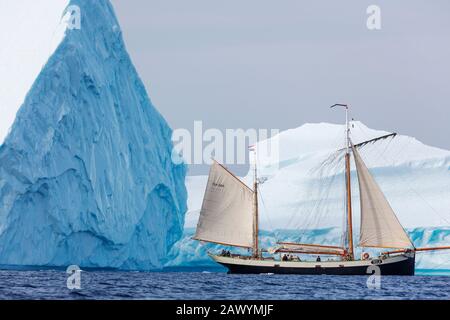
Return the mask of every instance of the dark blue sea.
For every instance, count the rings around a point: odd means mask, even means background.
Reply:
[[[95,271],[82,271],[80,279],[81,289],[68,290],[67,285],[68,274],[63,270],[0,270],[0,299],[222,299],[331,299],[335,300],[354,299],[450,299],[450,276],[440,275],[424,271],[413,277],[382,276],[379,289],[368,289],[366,276],[328,276],[262,275],[231,275],[218,271],[211,271],[145,272]]]

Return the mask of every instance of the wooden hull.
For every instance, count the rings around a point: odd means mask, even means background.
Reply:
[[[379,267],[382,275],[403,275],[410,276],[414,275],[415,263],[415,257],[414,253],[406,253],[388,257],[383,259],[347,261],[329,261],[317,262],[307,261],[303,262],[295,261],[278,261],[266,259],[262,260],[239,257],[227,257],[215,255],[210,255],[213,260],[227,268],[229,273],[236,274],[262,274],[266,273],[281,274],[320,275],[369,275],[374,273],[370,267],[375,266]]]

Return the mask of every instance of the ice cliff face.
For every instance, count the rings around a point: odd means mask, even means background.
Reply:
[[[299,240],[306,243],[329,244],[340,245],[344,215],[344,200],[345,194],[343,170],[344,166],[342,155],[336,155],[335,151],[343,147],[345,130],[344,126],[324,123],[318,124],[306,124],[298,128],[282,132],[278,135],[279,149],[279,162],[264,159],[264,154],[259,155],[259,175],[268,180],[260,186],[260,224],[262,229],[266,231],[262,238],[263,243],[266,247],[274,243],[276,238],[280,240]],[[361,155],[387,197],[402,224],[406,228],[416,247],[425,247],[450,245],[450,151],[427,146],[411,137],[400,135],[392,139],[386,139],[360,148]],[[189,239],[190,229],[195,227],[206,183],[206,176],[187,177],[189,211],[186,217],[186,236],[173,247],[170,260],[171,265],[199,265],[203,263],[210,264],[205,252],[214,246],[199,244],[195,241]],[[417,256],[417,268],[437,268],[450,269],[449,251],[421,253]],[[357,143],[387,134],[388,132],[370,129],[360,122],[354,122],[352,126],[352,141]],[[356,173],[352,167],[352,177],[354,213],[354,227],[357,238],[359,226],[359,196]],[[250,186],[252,179],[251,174],[243,178]],[[264,144],[268,141],[261,141],[258,145]]]
[[[164,119],[152,105],[126,51],[119,26],[111,5],[107,0],[73,0],[69,3],[81,8],[81,29],[67,30],[64,38],[39,75],[19,111],[10,133],[0,148],[0,264],[62,266],[77,264],[83,267],[106,267],[126,269],[149,269],[161,267],[168,251],[182,234],[186,207],[185,166],[175,166],[171,160],[171,131]]]

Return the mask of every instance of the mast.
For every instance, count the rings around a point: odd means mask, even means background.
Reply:
[[[253,256],[257,258],[259,257],[259,250],[258,243],[259,239],[258,238],[259,230],[258,203],[258,185],[257,168],[257,164],[256,147],[253,148],[254,158],[254,179],[253,188],[254,192],[253,219]]]
[[[354,256],[353,241],[352,218],[352,209],[351,190],[351,186],[350,163],[350,154],[346,153],[345,157],[346,167],[346,188],[347,198],[346,202],[347,212],[347,224],[348,240],[349,258],[353,260]]]
[[[330,107],[333,108],[339,106],[344,107],[346,116],[346,124],[345,147],[346,152],[345,157],[345,172],[346,194],[346,206],[347,222],[348,258],[353,261],[354,257],[353,233],[352,222],[352,209],[351,186],[351,178],[350,155],[350,130],[348,114],[348,110],[349,108],[347,104],[336,104]]]

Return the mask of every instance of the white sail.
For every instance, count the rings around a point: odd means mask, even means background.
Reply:
[[[252,247],[253,243],[253,203],[254,192],[240,180],[217,162],[214,162],[211,167],[195,235],[193,239],[235,246],[248,247]]]
[[[355,160],[358,177],[360,195],[361,211],[360,241],[359,246],[364,247],[397,248],[408,248],[413,246],[408,236],[401,225],[391,207],[380,188],[366,166],[354,145],[352,148]]]

